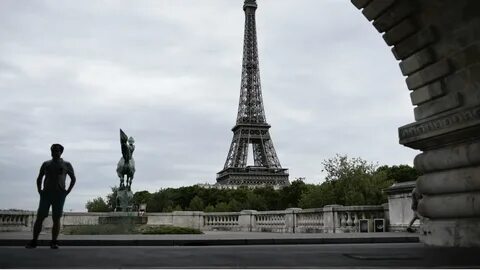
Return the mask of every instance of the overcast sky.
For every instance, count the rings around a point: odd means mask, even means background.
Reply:
[[[119,127],[136,140],[135,158],[137,171],[132,186],[133,191],[148,190],[152,193],[162,188],[186,186],[201,183],[214,184],[216,173],[222,169],[233,134],[230,129],[235,125],[240,87],[244,19],[243,0],[71,1],[30,1],[2,0],[0,4],[0,208],[36,209],[38,204],[35,180],[42,162],[51,158],[49,148],[53,142],[65,145],[64,159],[73,163],[77,177],[77,185],[67,200],[64,210],[83,211],[87,200],[108,194],[111,187],[119,184],[115,169],[120,156]],[[398,144],[398,127],[414,121],[408,92],[396,61],[380,35],[348,0],[258,0],[257,25],[262,86],[266,115],[274,145],[282,166],[290,169],[290,180],[305,176],[308,183],[320,183],[323,179],[321,161],[338,153],[384,164],[411,164],[417,152]]]

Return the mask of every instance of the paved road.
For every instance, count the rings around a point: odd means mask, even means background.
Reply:
[[[60,244],[64,246],[174,246],[237,245],[271,245],[278,244],[282,245],[299,244],[318,244],[389,243],[415,243],[419,241],[418,234],[390,232],[378,233],[301,233],[279,233],[245,232],[205,232],[204,234],[166,235],[140,235],[136,234],[128,235],[60,235]],[[0,232],[0,246],[24,246],[26,242],[31,239],[31,232]],[[51,236],[48,232],[40,235],[40,245],[48,245],[50,241]]]
[[[63,247],[59,250],[52,250],[46,247],[29,250],[19,247],[0,247],[0,268],[273,268],[365,268],[369,267],[388,268],[443,268],[447,267],[480,268],[480,249],[452,248],[428,248],[419,243],[405,243],[403,244],[374,244],[298,245],[244,246],[218,246],[196,247],[175,246],[171,247]]]

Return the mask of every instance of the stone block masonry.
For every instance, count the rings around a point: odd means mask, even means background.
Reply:
[[[359,9],[363,9],[362,13],[382,35],[387,45],[392,47],[393,56],[400,61],[400,68],[403,75],[407,76],[406,81],[407,88],[411,90],[411,98],[416,122],[399,127],[400,144],[423,151],[415,160],[415,167],[424,174],[418,179],[419,190],[424,196],[419,205],[419,213],[430,218],[421,226],[423,242],[429,245],[448,246],[480,246],[480,231],[478,224],[480,217],[480,194],[476,183],[480,182],[478,171],[479,162],[476,157],[477,146],[480,142],[480,73],[478,68],[480,61],[480,1],[474,0],[439,1],[423,0],[399,0],[393,1],[381,0],[363,1],[351,0],[352,4]]]

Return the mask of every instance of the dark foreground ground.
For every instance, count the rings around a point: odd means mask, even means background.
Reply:
[[[250,245],[228,246],[167,246],[159,247],[127,246],[93,247],[65,246],[58,250],[52,250],[46,247],[29,250],[19,246],[11,247],[5,246],[0,248],[0,268],[373,268],[480,268],[480,249],[454,248],[429,248],[420,243],[384,243],[382,244],[334,244],[312,245]]]

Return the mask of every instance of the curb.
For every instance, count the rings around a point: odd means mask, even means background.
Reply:
[[[169,240],[83,240],[59,240],[60,246],[220,246],[243,245],[301,245],[324,244],[362,244],[385,243],[419,243],[419,237],[413,236],[409,237],[395,237],[371,238],[367,237],[363,238],[303,238],[281,239],[215,239]],[[0,246],[25,246],[29,240],[21,239],[0,239]],[[48,246],[51,242],[48,240],[38,240],[38,246]]]

